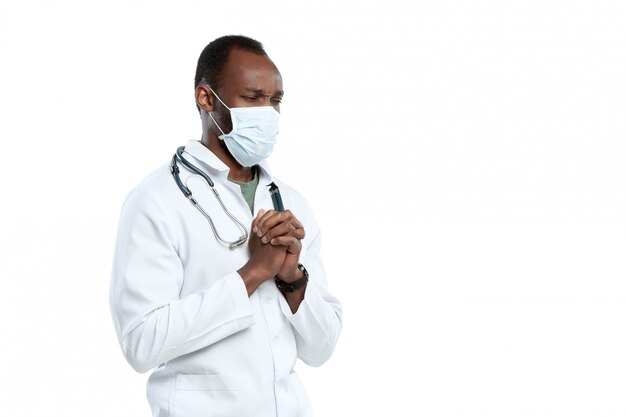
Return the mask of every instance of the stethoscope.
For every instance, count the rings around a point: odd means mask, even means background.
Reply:
[[[211,179],[208,175],[185,158],[183,154],[185,147],[181,145],[173,155],[170,170],[178,187],[184,195],[200,212],[208,221],[217,240],[228,246],[230,250],[237,247],[245,243],[248,238],[248,233],[246,228],[224,205]],[[193,173],[201,176],[206,181],[225,213],[236,225],[242,233],[238,239],[234,241],[228,241],[222,238],[219,234],[212,219],[193,196],[191,191],[182,181],[179,176],[180,172],[177,162],[178,161],[186,168]],[[269,186],[269,190],[275,211],[284,211],[282,200],[278,187],[272,182]]]

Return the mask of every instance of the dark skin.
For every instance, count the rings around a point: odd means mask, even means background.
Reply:
[[[250,258],[246,264],[238,270],[245,284],[249,297],[263,282],[277,277],[286,282],[293,282],[304,275],[297,267],[302,247],[301,240],[305,235],[303,224],[288,210],[281,212],[260,209],[251,226],[252,231],[249,241]],[[267,57],[239,49],[232,49],[217,86],[211,86],[222,101],[229,107],[272,106],[280,112],[280,103],[283,97],[282,78],[274,63]],[[224,132],[229,133],[232,129],[230,111],[220,102],[207,85],[200,83],[195,91],[196,103],[201,110],[201,115],[203,131],[201,143],[214,153],[229,169],[228,179],[246,183],[253,179],[253,168],[240,165],[229,152],[224,142],[217,137],[222,134],[209,115],[210,111]],[[283,293],[292,312],[296,312],[304,297],[306,285],[291,293]]]

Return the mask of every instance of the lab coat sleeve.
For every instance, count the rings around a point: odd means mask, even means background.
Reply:
[[[246,288],[240,276],[235,272],[226,275],[206,289],[183,297],[179,297],[183,279],[183,267],[173,244],[174,238],[170,228],[172,223],[158,200],[135,190],[125,202],[120,219],[111,283],[110,302],[114,323],[122,350],[128,362],[137,372],[145,372],[165,362],[207,346],[252,325],[254,320]]]
[[[281,309],[293,327],[297,347],[298,357],[310,366],[320,366],[330,358],[340,335],[342,324],[342,308],[339,300],[328,291],[325,272],[320,256],[320,231],[311,214],[310,225],[307,229],[307,236],[303,241],[303,246],[306,246],[305,256],[300,260],[307,269],[309,277],[304,299],[294,315],[284,297],[280,297]]]

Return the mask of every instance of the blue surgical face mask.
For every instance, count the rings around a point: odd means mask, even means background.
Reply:
[[[257,164],[268,157],[270,155],[277,140],[278,131],[279,113],[271,106],[245,107],[237,107],[229,108],[217,95],[213,90],[209,87],[218,100],[230,111],[232,123],[232,131],[226,134],[218,124],[210,111],[209,115],[222,134],[218,138],[224,141],[231,155],[243,166],[249,167]]]

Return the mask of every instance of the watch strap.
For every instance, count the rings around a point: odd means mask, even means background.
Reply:
[[[276,285],[280,291],[288,293],[296,292],[295,291],[303,286],[308,283],[309,277],[308,271],[306,269],[302,264],[298,264],[298,269],[303,272],[303,277],[295,281],[289,283],[282,280],[275,276],[275,281]]]

